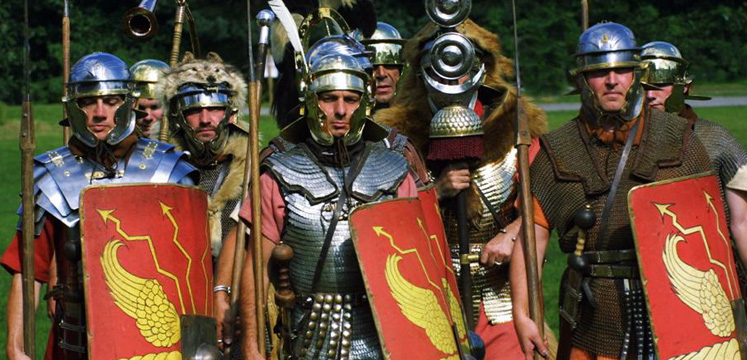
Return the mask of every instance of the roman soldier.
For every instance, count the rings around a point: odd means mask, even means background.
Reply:
[[[68,95],[63,101],[73,133],[68,145],[42,154],[35,158],[35,248],[36,256],[35,273],[37,284],[49,282],[51,261],[55,258],[58,283],[48,296],[54,296],[58,307],[46,356],[49,359],[88,359],[85,308],[82,277],[79,204],[81,190],[90,185],[139,182],[193,184],[197,181],[196,169],[184,160],[184,154],[174,150],[174,146],[141,138],[135,130],[133,82],[126,64],[114,55],[97,52],[85,56],[73,65],[68,86]],[[8,357],[14,359],[23,357],[21,305],[20,240],[22,236],[20,228],[3,257],[2,263],[13,275],[9,303]]]
[[[741,167],[747,167],[747,152],[735,137],[724,127],[716,123],[700,118],[689,104],[685,104],[685,99],[701,100],[706,97],[691,95],[693,79],[687,72],[689,65],[677,47],[669,43],[661,41],[653,41],[642,46],[641,58],[648,67],[648,77],[643,81],[658,88],[646,91],[649,104],[652,108],[676,114],[692,123],[695,134],[705,147],[711,160],[714,171],[718,174],[724,194],[730,228],[730,232],[742,265],[739,274],[743,289],[747,284],[747,280],[743,269],[747,262],[747,204],[744,191],[727,187]]]
[[[206,59],[197,59],[188,51],[179,66],[163,73],[162,78],[157,85],[157,91],[163,104],[167,104],[165,114],[174,126],[169,141],[175,144],[177,149],[190,153],[189,162],[199,169],[200,175],[199,187],[208,194],[209,200],[210,231],[212,255],[217,258],[228,232],[238,223],[229,217],[240,201],[248,142],[248,131],[246,123],[239,121],[238,116],[246,107],[247,85],[238,69],[226,63],[215,53],[208,53]]]
[[[375,32],[370,37],[365,38],[359,30],[354,33],[355,38],[368,48],[373,54],[371,61],[373,67],[373,75],[375,82],[375,97],[376,103],[374,107],[374,111],[389,107],[397,92],[397,86],[405,66],[402,55],[402,49],[406,41],[401,36],[399,31],[394,27],[387,23],[379,21]]]
[[[456,28],[461,40],[470,42],[476,48],[474,62],[466,65],[472,68],[467,77],[451,82],[437,76],[433,70],[434,64],[444,60],[428,55],[438,34],[436,25],[429,24],[406,43],[403,57],[412,69],[401,79],[398,94],[393,106],[376,113],[375,121],[397,129],[407,136],[425,156],[429,157],[430,121],[438,111],[456,99],[480,117],[485,135],[481,139],[485,154],[476,164],[452,164],[443,166],[433,162],[427,166],[436,179],[435,184],[439,196],[443,219],[455,269],[459,267],[459,254],[456,195],[459,191],[466,190],[470,251],[480,259],[471,263],[473,320],[474,329],[485,341],[487,357],[499,355],[509,358],[523,357],[512,323],[512,308],[508,278],[508,262],[513,258],[512,253],[520,224],[514,204],[517,194],[517,153],[513,146],[515,138],[514,125],[517,108],[516,88],[507,80],[513,73],[511,60],[504,56],[497,36],[468,19]],[[543,133],[546,127],[545,113],[526,98],[521,98],[521,106],[528,119],[531,135],[536,137]]]
[[[151,59],[146,59],[135,63],[130,69],[135,85],[135,92],[132,93],[137,99],[135,108],[143,112],[148,115],[137,118],[137,127],[144,137],[157,140],[160,129],[160,122],[164,115],[163,105],[156,95],[155,88],[161,73],[169,69],[168,65],[162,61]]]
[[[684,120],[666,112],[646,108],[644,87],[641,82],[645,69],[640,60],[640,51],[632,31],[620,24],[605,22],[593,26],[582,33],[578,41],[575,66],[570,74],[581,97],[581,109],[578,116],[559,128],[541,137],[541,149],[531,165],[531,187],[535,203],[535,229],[539,261],[543,258],[552,230],[558,231],[561,250],[570,254],[560,293],[561,330],[558,354],[559,359],[596,359],[655,358],[655,350],[645,304],[628,210],[627,191],[638,185],[696,174],[710,170],[710,163],[705,149],[692,133],[692,127]],[[511,281],[515,323],[520,342],[528,359],[535,351],[546,355],[546,344],[538,337],[537,326],[529,317],[525,262],[522,247],[517,245],[511,266]]]
[[[398,197],[416,196],[417,188],[406,158],[384,145],[388,131],[375,124],[368,116],[372,102],[368,75],[354,57],[332,52],[308,56],[310,65],[304,95],[304,116],[281,132],[285,147],[283,151],[274,151],[263,160],[261,181],[263,256],[267,262],[274,247],[280,243],[290,246],[295,254],[289,265],[290,285],[296,294],[296,304],[290,311],[289,348],[294,358],[353,359],[383,359],[371,310],[349,232],[348,216],[355,206]],[[257,352],[255,318],[253,294],[252,257],[248,255],[242,278],[241,318],[245,321],[243,326],[245,358],[257,359],[265,357]],[[251,209],[247,200],[240,213],[242,221],[251,222]]]

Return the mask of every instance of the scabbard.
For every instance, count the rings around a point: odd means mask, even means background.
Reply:
[[[571,330],[577,326],[578,314],[583,296],[582,284],[583,280],[583,275],[575,269],[569,268],[567,277],[563,287],[563,296],[560,303],[560,310],[559,312],[562,319],[569,324]]]

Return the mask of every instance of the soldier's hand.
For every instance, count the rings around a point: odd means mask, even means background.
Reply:
[[[13,349],[15,350],[8,349],[7,353],[9,360],[31,360],[23,351],[22,349]]]
[[[480,261],[485,267],[499,266],[509,263],[513,250],[521,225],[521,220],[519,218],[510,224],[501,232],[500,232],[485,245],[481,253]]]
[[[245,350],[243,355],[245,360],[267,360],[267,358],[261,355],[255,345],[254,349],[249,349]]]
[[[526,360],[533,360],[535,350],[546,359],[549,353],[547,349],[547,340],[542,338],[539,334],[538,328],[535,322],[531,320],[528,316],[520,316],[522,317],[514,316],[514,323],[521,348],[524,353]]]
[[[218,347],[222,350],[228,347],[231,343],[233,339],[232,328],[231,324],[227,323],[230,321],[230,298],[225,291],[221,291],[214,293],[213,310],[217,325],[217,337],[219,341]]]
[[[470,173],[466,163],[461,162],[447,165],[442,171],[435,183],[437,194],[439,199],[452,198],[462,190],[468,188],[470,185]]]

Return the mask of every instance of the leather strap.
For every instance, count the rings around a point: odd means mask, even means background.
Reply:
[[[475,185],[475,188],[481,199],[492,215],[494,219],[499,225],[502,229],[504,229],[509,225],[503,222],[502,219],[495,208],[488,199],[484,193],[479,186]]]
[[[621,178],[634,140],[638,131],[640,120],[638,120],[628,135],[624,149],[616,169],[615,175],[602,213],[601,220],[600,230],[597,235],[597,239],[599,239],[599,248],[605,249],[607,241],[606,235],[608,222],[611,210],[611,207],[614,202],[615,196],[620,183]]]
[[[321,276],[328,253],[331,242],[333,236],[341,214],[342,208],[347,198],[347,193],[354,178],[354,176],[349,176],[347,177],[343,177],[345,180],[338,199],[329,227],[326,234],[315,270],[311,286],[311,292],[312,294],[316,293]],[[349,170],[355,170],[362,156],[358,156],[351,160]],[[343,167],[341,171],[345,171]]]

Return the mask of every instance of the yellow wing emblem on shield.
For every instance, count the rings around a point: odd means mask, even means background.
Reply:
[[[669,278],[679,298],[690,308],[702,315],[705,324],[712,334],[721,337],[728,337],[735,329],[735,322],[729,300],[723,287],[713,269],[702,271],[691,266],[680,259],[677,249],[677,244],[685,240],[680,234],[672,234],[667,236],[663,258]]]
[[[443,278],[442,282],[447,294],[452,318],[453,322],[456,324],[458,337],[461,339],[466,335],[466,328],[463,319],[459,301],[452,290],[447,280]]]
[[[168,299],[160,283],[155,279],[144,279],[127,272],[121,265],[117,258],[117,249],[124,245],[118,240],[113,240],[106,244],[101,260],[106,282],[117,306],[126,314],[136,320],[137,327],[148,342],[157,347],[169,347],[176,343],[180,340],[180,323],[179,316],[174,306]]]
[[[453,354],[457,350],[454,341],[450,324],[445,313],[439,304],[436,295],[433,291],[418,287],[407,281],[398,270],[398,263],[403,257],[393,254],[388,256],[385,271],[385,276],[394,298],[406,318],[418,327],[423,328],[436,349],[447,354]]]

